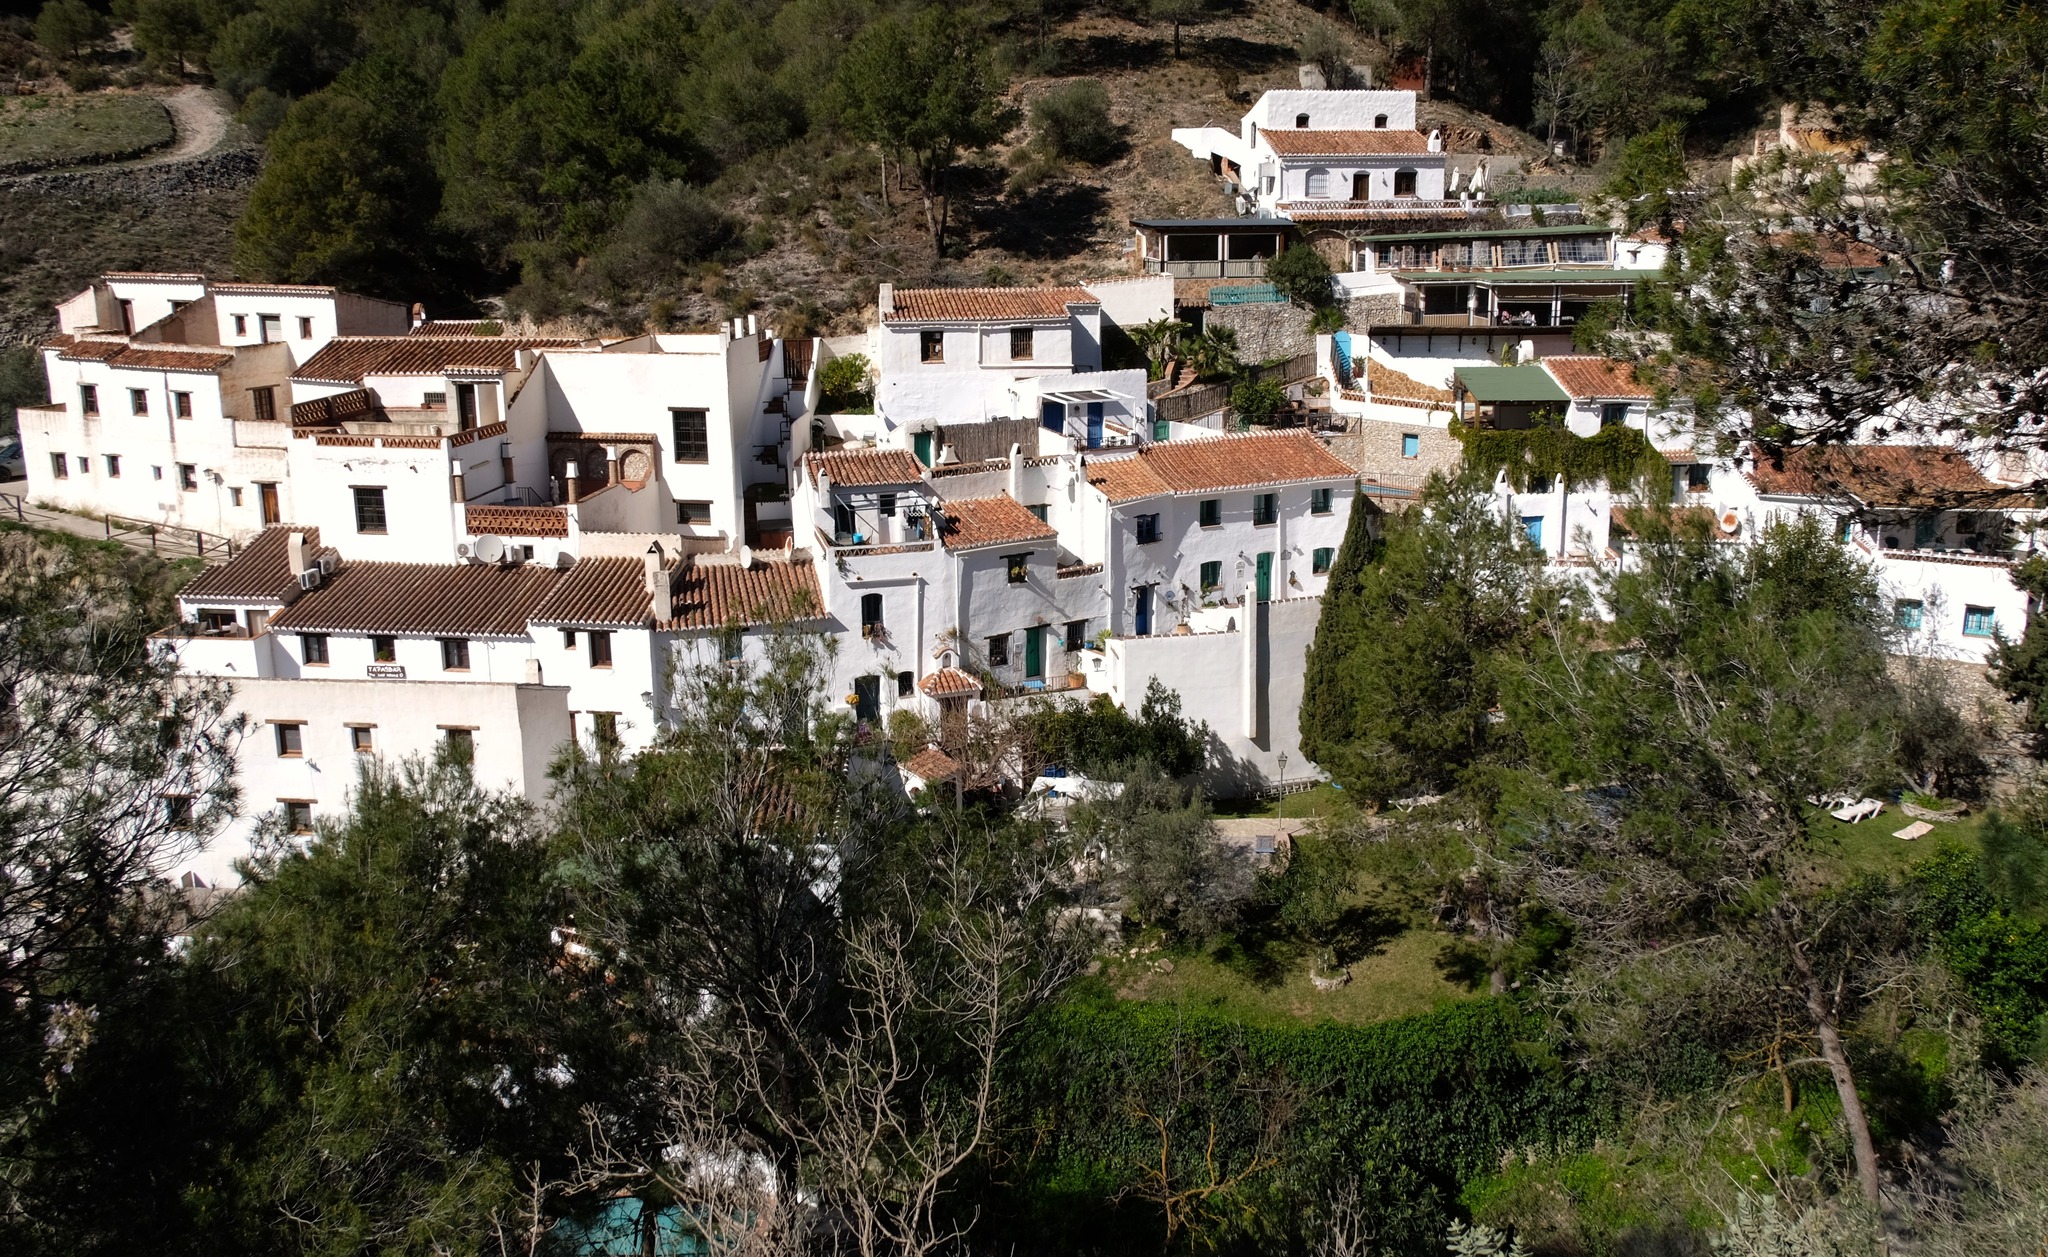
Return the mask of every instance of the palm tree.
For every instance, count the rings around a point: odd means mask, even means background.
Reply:
[[[1181,339],[1190,329],[1188,324],[1171,318],[1164,318],[1141,324],[1131,329],[1129,335],[1138,348],[1146,355],[1148,362],[1148,378],[1157,379],[1164,375],[1165,363],[1172,358]]]
[[[1218,378],[1232,375],[1238,369],[1237,340],[1234,329],[1227,327],[1210,327],[1186,346],[1184,357],[1200,379]]]

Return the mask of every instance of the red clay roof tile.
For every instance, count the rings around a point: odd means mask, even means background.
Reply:
[[[293,379],[338,383],[357,383],[372,375],[438,375],[452,369],[512,371],[518,349],[561,349],[578,347],[585,342],[569,338],[475,337],[405,335],[372,337],[337,337],[293,371]]]
[[[552,567],[529,564],[510,566],[346,562],[318,588],[304,594],[270,621],[275,630],[512,637],[524,635],[532,612],[558,584],[562,574]]]
[[[1939,506],[1967,497],[1988,498],[2001,493],[1960,451],[1944,447],[1868,445],[1804,446],[1787,451],[1776,459],[1758,450],[1755,467],[1747,476],[1760,494],[1820,498],[1850,496],[1870,506]]]
[[[1030,320],[1064,318],[1071,303],[1097,304],[1098,299],[1081,286],[1056,287],[899,289],[894,292],[892,311],[883,317],[885,322]]]
[[[757,559],[749,568],[733,562],[707,562],[695,556],[671,574],[674,617],[660,626],[666,629],[719,629],[731,624],[752,625],[818,618],[824,606],[814,567],[806,560],[770,561]]]
[[[1633,364],[1595,355],[1562,355],[1539,360],[1541,364],[1574,399],[1599,398],[1624,398],[1647,399],[1654,396],[1654,390],[1638,382]]]
[[[1307,481],[1353,479],[1357,473],[1305,431],[1292,431],[1167,442],[1149,445],[1130,458],[1087,462],[1088,479],[1113,501],[1124,501],[1162,493],[1187,494],[1280,485]]]
[[[1330,156],[1419,154],[1428,153],[1427,137],[1416,130],[1381,129],[1346,130],[1274,129],[1261,128],[1259,135],[1276,154],[1283,156]]]
[[[289,562],[289,535],[294,532],[304,532],[309,560],[321,554],[319,529],[275,526],[264,529],[228,562],[205,569],[181,590],[179,596],[188,600],[217,599],[281,601],[298,587]]]
[[[940,530],[943,543],[949,551],[1003,543],[1050,540],[1056,537],[1056,531],[1006,494],[985,498],[949,501],[942,504]]]
[[[529,615],[533,622],[554,625],[585,625],[619,627],[644,627],[651,621],[652,613],[643,560],[623,557],[582,558],[568,570]]]
[[[805,455],[805,466],[811,485],[816,486],[821,472],[829,476],[834,485],[855,487],[906,485],[921,482],[924,477],[924,468],[909,451],[893,448],[830,451]]]

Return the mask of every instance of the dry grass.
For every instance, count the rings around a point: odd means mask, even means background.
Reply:
[[[36,96],[0,102],[0,170],[22,168],[23,163],[74,162],[112,155],[128,155],[147,147],[169,144],[176,134],[168,110],[153,97],[137,94],[93,94],[73,97]]]

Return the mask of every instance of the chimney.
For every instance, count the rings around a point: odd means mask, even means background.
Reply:
[[[411,326],[416,329],[422,326],[426,320],[426,316],[423,304],[419,303],[414,303],[411,308]]]
[[[750,312],[746,317],[746,328],[748,336],[757,336],[759,332],[758,316]]]
[[[536,355],[532,349],[524,347],[515,348],[514,359],[515,370],[522,373],[528,371],[533,366]]]
[[[1532,364],[1538,361],[1534,339],[1522,339],[1517,346],[1517,364]]]
[[[580,499],[580,480],[578,463],[572,460],[565,463],[564,474],[564,490],[567,502],[572,505],[578,503]]]
[[[464,471],[459,466],[453,471],[451,480],[452,490],[452,501],[459,506],[467,501],[466,487],[466,480]]]
[[[670,578],[659,543],[649,544],[644,556],[645,585],[649,595],[650,613],[655,622],[664,621],[673,618],[673,605]]]
[[[1441,130],[1433,129],[1430,133],[1428,140],[1428,151],[1432,153],[1438,153],[1443,151],[1443,143]]]
[[[530,657],[525,660],[524,679],[524,684],[535,685],[543,684],[542,662],[538,658]]]
[[[1021,445],[1013,444],[1010,449],[1007,492],[1013,500],[1021,501],[1021,489],[1023,462]]]
[[[890,281],[879,284],[878,301],[878,309],[880,316],[885,319],[894,312],[894,285]]]
[[[309,559],[305,533],[295,530],[288,536],[288,555],[291,574],[295,578],[309,569]]]

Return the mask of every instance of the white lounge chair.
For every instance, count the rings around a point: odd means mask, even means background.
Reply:
[[[1884,804],[1881,800],[1865,797],[1828,813],[1833,817],[1846,823],[1854,824],[1879,815],[1884,809]]]

